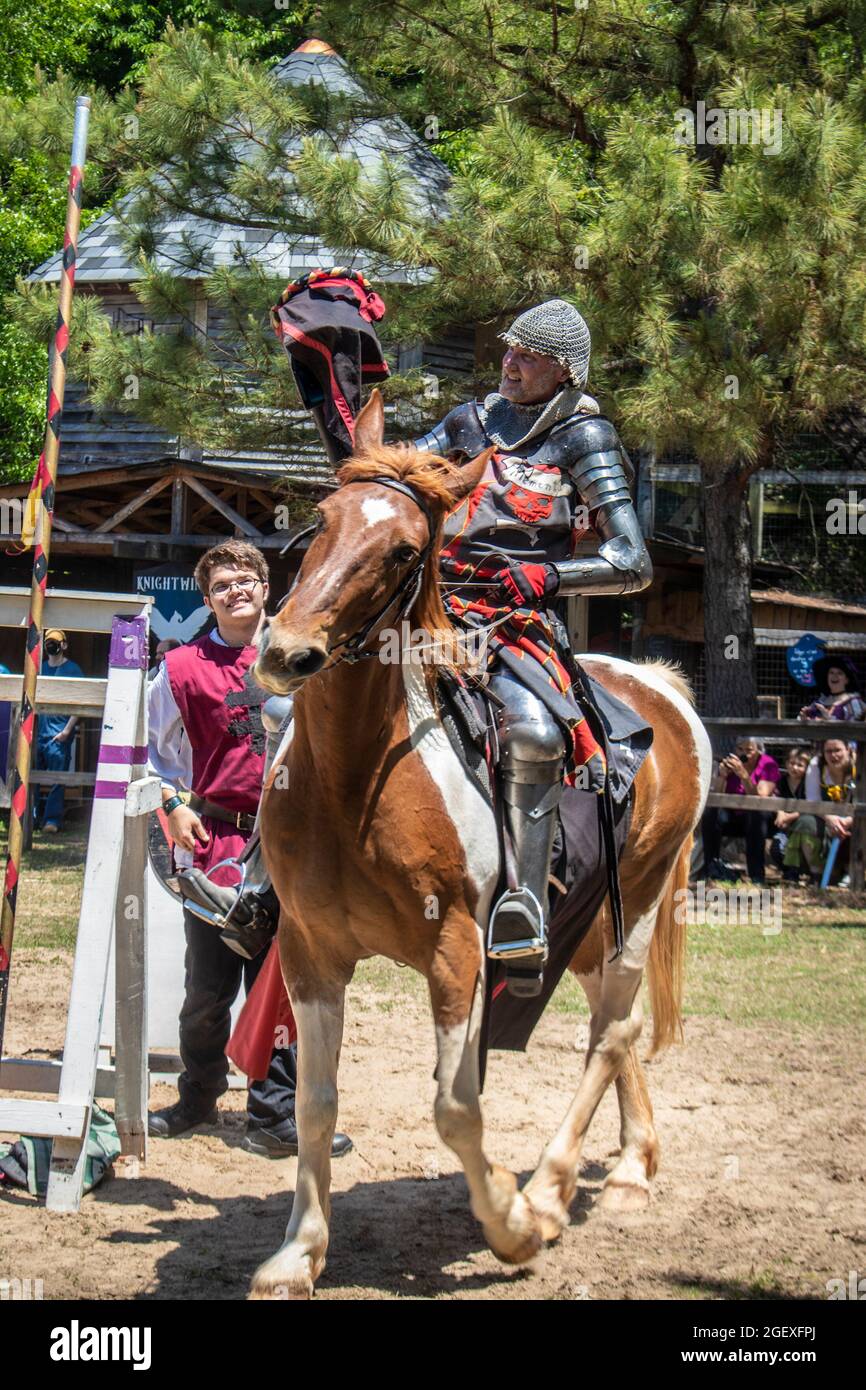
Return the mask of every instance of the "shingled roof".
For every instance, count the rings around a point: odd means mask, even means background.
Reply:
[[[317,266],[338,263],[364,270],[368,261],[364,254],[327,247],[314,236],[289,238],[278,233],[213,222],[190,214],[166,220],[160,228],[156,264],[162,268],[174,270],[180,278],[199,279],[214,269],[235,265],[252,258],[268,272],[288,280]],[[432,211],[441,206],[449,181],[448,169],[398,116],[379,119],[359,119],[338,148],[342,155],[355,155],[366,169],[373,169],[384,153],[400,160],[418,194]],[[91,224],[79,237],[75,283],[115,283],[141,279],[141,267],[131,262],[124,245],[122,216],[135,195],[130,195]],[[323,41],[311,38],[273,67],[274,78],[294,85],[321,84],[333,94],[367,96],[343,60]],[[28,278],[38,283],[60,280],[61,252],[41,264]],[[203,249],[202,269],[193,269],[188,266],[190,242]],[[378,267],[377,279],[404,280],[406,275],[397,268],[385,275]],[[290,157],[300,146],[299,136],[286,139],[285,150]]]

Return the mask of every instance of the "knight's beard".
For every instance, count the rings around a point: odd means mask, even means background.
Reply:
[[[521,380],[516,381],[503,376],[500,381],[498,392],[513,404],[521,406],[539,406],[547,403],[555,392],[546,394],[539,398],[528,399],[527,394],[532,389],[525,386]]]

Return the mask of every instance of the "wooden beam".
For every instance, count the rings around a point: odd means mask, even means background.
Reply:
[[[4,1058],[0,1064],[0,1091],[23,1091],[29,1093],[58,1095],[62,1065],[60,1060]],[[114,1068],[98,1068],[94,1095],[99,1098],[113,1098],[115,1090]]]
[[[744,735],[771,737],[778,734],[798,734],[805,742],[835,738],[866,742],[866,721],[820,720],[781,720],[762,718],[749,719],[740,717],[702,717],[702,722],[709,731],[740,733]]]
[[[106,680],[102,678],[58,677],[41,675],[37,677],[36,694],[36,713],[48,710],[91,714],[102,709],[105,698]],[[0,701],[16,704],[21,701],[23,678],[21,674],[0,675]]]
[[[837,816],[866,816],[866,803],[852,802],[811,801],[773,796],[766,797],[717,792],[709,792],[707,802],[709,806],[746,811],[754,810],[771,813],[781,812],[793,812],[820,817]]]
[[[22,1133],[57,1138],[79,1139],[83,1136],[86,1120],[89,1113],[89,1105],[68,1102],[20,1100],[0,1100],[0,1131],[18,1135]]]
[[[173,483],[173,478],[170,474],[157,480],[144,491],[122,506],[107,519],[95,528],[97,533],[103,533],[113,530],[116,526]]]
[[[102,488],[118,483],[129,484],[132,478],[137,480],[164,475],[166,465],[156,460],[153,464],[131,470],[127,467],[87,473],[67,475],[61,474],[58,479],[57,490],[64,492],[82,490],[93,487]]]
[[[149,597],[125,593],[69,590],[49,588],[46,595],[42,629],[57,627],[67,631],[110,633],[114,614],[133,617],[148,613],[154,601]],[[0,628],[27,628],[30,597],[30,587],[0,587]],[[45,680],[67,680],[62,677],[46,677]],[[112,543],[112,537],[101,538],[107,545]]]
[[[182,534],[184,526],[184,516],[186,496],[184,490],[183,481],[179,471],[175,470],[172,481],[171,518],[170,527],[172,537]]]
[[[180,545],[204,550],[225,542],[227,538],[225,534],[185,532],[179,535],[154,532],[132,532],[100,534],[83,531],[56,536],[56,548],[65,553],[84,554],[96,550],[110,553],[112,547],[121,541],[133,543],[162,545],[166,547]],[[262,549],[282,549],[290,537],[285,531],[278,534],[258,533],[255,538],[255,544]]]
[[[28,779],[30,785],[48,786],[57,785],[68,787],[91,787],[95,785],[96,777],[95,772],[73,772],[53,771],[40,769],[31,771]],[[92,714],[92,709],[86,712]]]
[[[261,531],[243,518],[229,503],[218,497],[197,478],[191,475],[187,475],[184,480],[187,486],[197,493],[222,515],[245,535],[251,538],[258,538],[262,535]]]

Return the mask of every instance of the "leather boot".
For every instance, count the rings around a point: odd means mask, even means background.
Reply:
[[[238,861],[244,872],[244,880],[240,887],[215,885],[200,869],[178,869],[176,877],[188,910],[201,919],[214,925],[220,932],[225,945],[246,959],[253,959],[269,945],[276,931],[279,917],[279,902],[271,884],[264,865],[259,835],[256,831]]]
[[[488,929],[487,956],[507,962],[507,988],[514,995],[532,996],[540,993],[543,968],[547,955],[548,885],[551,853],[557,824],[556,812],[562,793],[562,763],[524,763],[513,760],[503,768],[503,793],[507,828],[513,845],[518,886],[503,893],[492,909]]]

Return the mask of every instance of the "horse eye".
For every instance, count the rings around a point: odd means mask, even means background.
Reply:
[[[396,547],[393,553],[393,558],[396,564],[405,564],[409,563],[416,558],[417,553],[414,547],[407,544]]]

